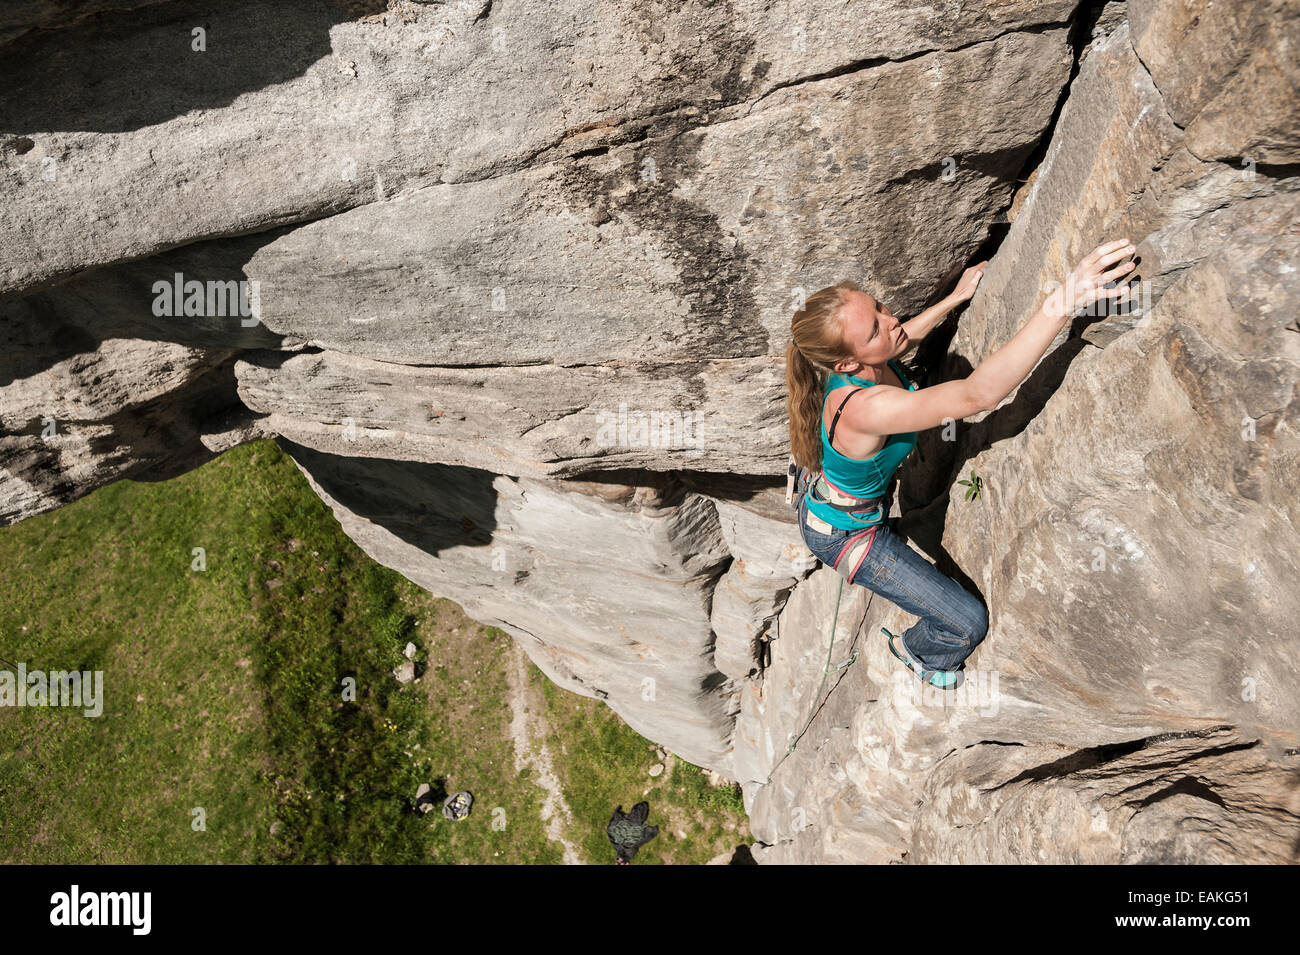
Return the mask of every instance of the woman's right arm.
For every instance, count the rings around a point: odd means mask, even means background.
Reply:
[[[1097,247],[1080,261],[1062,286],[1051,294],[1029,321],[1007,342],[964,378],[913,391],[896,388],[873,388],[853,408],[856,413],[850,419],[846,411],[845,422],[854,432],[878,435],[918,431],[996,408],[1029,374],[1062,329],[1077,312],[1105,295],[1114,299],[1127,294],[1127,285],[1108,290],[1101,286],[1123,276],[1133,265],[1127,262],[1106,272],[1107,267],[1129,256],[1134,250],[1126,238]]]

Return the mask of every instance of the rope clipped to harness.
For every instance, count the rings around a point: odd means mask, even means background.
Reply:
[[[848,539],[838,555],[834,567],[840,576],[835,608],[829,633],[828,647],[821,683],[814,697],[812,706],[802,728],[789,744],[786,751],[767,775],[764,785],[770,784],[775,773],[789,756],[795,751],[799,742],[807,732],[819,708],[824,702],[821,698],[829,674],[847,669],[857,658],[856,650],[851,648],[849,657],[840,664],[832,664],[838,613],[845,581],[852,579],[872,541],[877,525]],[[797,509],[801,506],[803,496],[814,486],[806,469],[798,465],[792,453],[789,458],[787,473],[786,503]],[[779,641],[780,615],[776,619],[777,637]]]
[[[798,744],[809,728],[819,708],[824,702],[821,698],[829,674],[846,668],[857,659],[856,650],[851,650],[849,658],[841,664],[832,666],[831,661],[833,654],[835,631],[843,588],[844,580],[841,579],[837,594],[836,605],[830,631],[827,657],[823,669],[822,681],[813,699],[813,703],[803,727],[790,743],[779,761],[773,766],[766,779],[764,785],[770,784],[773,776],[786,759],[794,752]],[[778,640],[779,636],[780,616],[777,620]]]

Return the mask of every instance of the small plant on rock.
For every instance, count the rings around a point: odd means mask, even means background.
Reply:
[[[979,498],[983,482],[972,468],[969,480],[960,480],[956,483],[967,486],[967,490],[964,499],[968,501]]]

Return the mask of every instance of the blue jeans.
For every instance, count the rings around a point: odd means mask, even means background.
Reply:
[[[921,618],[901,636],[904,650],[926,670],[957,670],[987,634],[988,614],[981,602],[960,584],[940,571],[893,532],[887,524],[882,524],[876,532],[870,547],[851,581],[885,597],[907,612]],[[798,508],[798,519],[803,538],[810,551],[826,566],[831,566],[848,538],[858,531],[832,528],[828,534],[807,525],[806,496]]]

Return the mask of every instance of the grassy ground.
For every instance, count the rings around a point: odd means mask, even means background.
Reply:
[[[559,689],[534,667],[529,674],[545,697],[551,732],[549,742],[567,799],[576,819],[600,820],[600,825],[586,827],[574,833],[584,861],[593,864],[613,862],[613,849],[602,831],[616,805],[621,804],[624,812],[643,799],[651,804],[647,824],[659,827],[658,836],[637,851],[633,864],[700,864],[751,840],[738,786],[713,787],[700,768],[667,753],[667,760],[659,760],[656,746],[626,726],[607,705]],[[666,770],[656,778],[649,775],[651,768],[662,761]]]
[[[468,620],[453,602],[436,598],[366,557],[347,537],[286,456],[270,441],[235,448],[202,468],[166,483],[117,482],[65,507],[0,531],[0,668],[103,670],[104,715],[87,719],[77,708],[0,708],[0,862],[350,862],[535,863],[559,861],[561,848],[547,837],[539,815],[543,795],[529,771],[517,772],[509,730],[508,635]],[[614,805],[649,799],[661,836],[640,851],[636,862],[702,862],[749,839],[737,789],[710,787],[698,769],[669,757],[669,771],[651,780],[654,746],[630,730],[605,705],[558,690],[530,665],[530,677],[545,696],[555,770],[575,815],[565,834],[589,863],[613,858],[602,829]],[[424,781],[440,796],[466,788],[475,794],[474,812],[460,824],[410,811],[416,788]],[[420,679],[403,687],[390,675],[408,642],[416,644]]]

